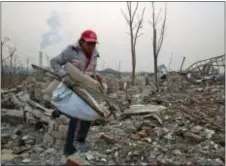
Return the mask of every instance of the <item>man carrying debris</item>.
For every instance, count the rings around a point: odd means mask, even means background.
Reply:
[[[68,86],[70,86],[71,82],[69,77],[66,72],[62,67],[64,65],[68,62],[72,63],[75,66],[81,71],[83,71],[87,74],[94,78],[96,78],[100,83],[101,79],[101,78],[99,74],[97,74],[96,69],[97,59],[99,55],[96,49],[97,37],[96,33],[91,30],[87,30],[82,33],[80,38],[78,42],[74,45],[70,45],[65,48],[59,55],[51,59],[50,63],[51,67],[54,71],[57,74],[61,77],[63,77],[63,83]],[[75,118],[70,118],[68,129],[67,137],[64,149],[64,154],[66,155],[70,155],[76,152],[76,148],[73,146],[74,138],[75,137],[78,144],[82,151],[83,150],[87,150],[87,147],[85,143],[86,141],[87,134],[91,125],[91,121],[86,121]]]

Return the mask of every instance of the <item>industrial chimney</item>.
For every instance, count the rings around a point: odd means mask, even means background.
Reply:
[[[41,50],[39,53],[39,66],[42,67],[42,62],[43,54]]]

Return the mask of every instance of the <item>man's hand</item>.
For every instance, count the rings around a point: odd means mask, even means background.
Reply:
[[[68,75],[67,75],[63,77],[62,81],[67,87],[71,87],[72,85],[72,81]]]
[[[102,79],[100,75],[93,74],[95,75],[89,75],[95,80],[96,80],[100,83],[102,83]]]
[[[61,114],[59,110],[54,110],[51,114],[51,118],[54,119],[59,118]]]
[[[96,75],[96,78],[98,82],[102,83],[102,77],[100,75]]]
[[[110,119],[107,117],[102,117],[99,119],[98,120],[104,124],[104,125],[110,122]]]

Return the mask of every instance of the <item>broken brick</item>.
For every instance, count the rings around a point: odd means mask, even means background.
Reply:
[[[117,141],[118,140],[113,137],[103,134],[99,137],[103,139],[108,143],[116,143]]]
[[[149,136],[148,135],[145,130],[141,130],[143,131],[139,131],[137,134],[142,138]]]
[[[193,133],[186,132],[185,134],[184,132],[184,137],[188,139],[189,141],[196,142],[200,142],[202,139],[202,137]]]
[[[130,138],[134,140],[138,140],[142,137],[138,136],[140,135],[134,134],[133,135],[132,134]]]
[[[65,165],[70,166],[81,166],[82,165],[78,160],[68,159],[67,162],[67,164]]]

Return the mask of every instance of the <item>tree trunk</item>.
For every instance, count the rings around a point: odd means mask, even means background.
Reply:
[[[158,59],[157,54],[157,39],[156,30],[154,26],[153,31],[153,48],[154,62],[154,70],[155,84],[156,89],[158,92],[158,85],[157,70],[157,57]]]
[[[134,10],[132,10],[132,2],[128,2],[127,0],[128,17],[124,11],[122,9],[121,11],[125,19],[129,26],[130,34],[131,49],[132,59],[132,73],[131,77],[132,81],[132,85],[136,84],[135,83],[136,69],[136,50],[135,52],[137,38],[141,36],[142,34],[143,33],[139,34],[139,30],[142,28],[143,18],[145,10],[145,6],[143,9],[143,11],[140,19],[139,17],[136,12],[137,12],[138,7],[138,3],[137,1],[136,6]],[[136,15],[138,18],[138,22],[136,23],[134,23],[134,19]],[[135,34],[134,32],[135,29]]]
[[[5,76],[4,68],[3,61],[3,54],[1,51],[1,75],[4,76]],[[5,77],[2,77],[1,84],[4,85],[5,85]],[[1,42],[1,50],[3,50],[3,44],[5,43]]]
[[[5,74],[4,73],[3,62],[3,56],[1,52],[1,73]],[[3,44],[5,43],[1,42],[1,50],[3,50]]]
[[[135,79],[135,53],[134,44],[133,46],[134,41],[133,32],[132,25],[130,25],[130,33],[131,37],[130,35],[131,39],[131,46],[132,60],[132,85],[134,85]]]
[[[158,90],[158,82],[157,71],[158,73],[157,68],[157,56],[154,56],[154,71],[155,81],[155,85],[157,92]]]
[[[132,85],[136,84],[135,83],[135,77],[136,65],[136,61],[135,48],[133,48],[132,57]]]

